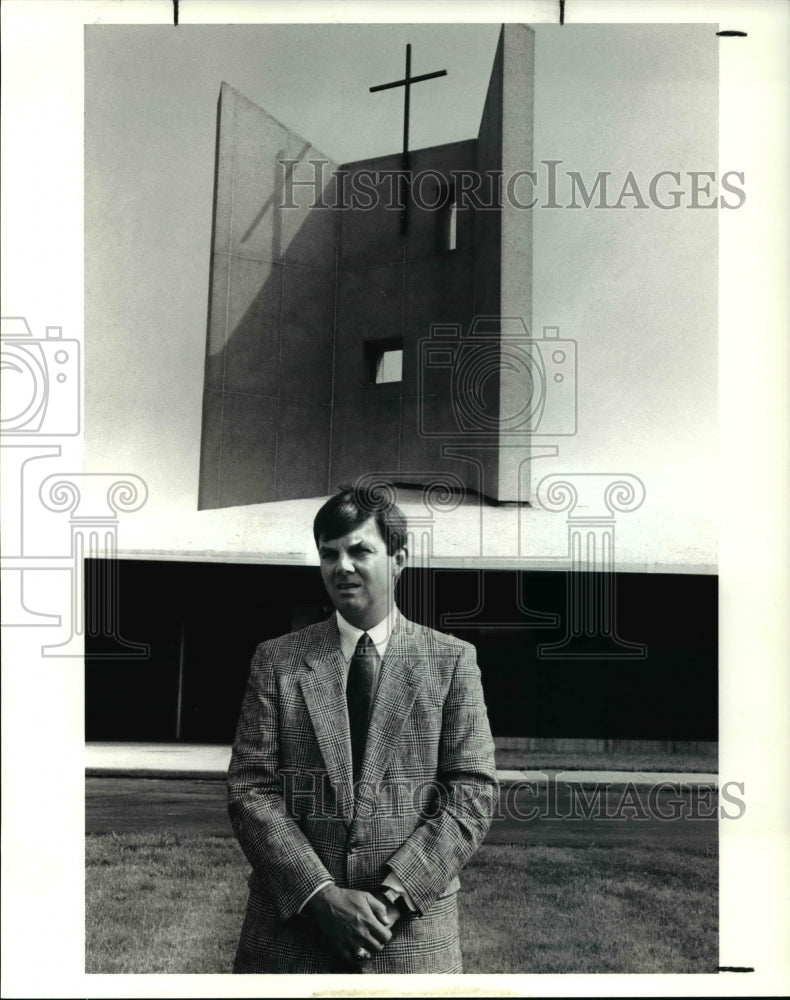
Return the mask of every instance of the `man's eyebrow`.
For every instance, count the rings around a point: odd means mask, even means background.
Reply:
[[[325,553],[329,554],[337,551],[337,549],[329,544],[321,543],[319,546],[319,554]]]

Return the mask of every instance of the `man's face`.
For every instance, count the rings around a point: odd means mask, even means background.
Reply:
[[[372,627],[387,616],[393,606],[395,585],[406,560],[406,549],[399,549],[392,555],[387,555],[386,546],[375,520],[371,517],[341,538],[327,539],[321,536],[319,540],[319,552],[323,582],[335,607],[349,623],[364,630]]]

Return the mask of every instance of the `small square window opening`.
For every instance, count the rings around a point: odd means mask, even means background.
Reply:
[[[398,382],[402,381],[403,350],[400,348],[383,350],[376,361],[375,380],[376,383],[385,383]]]
[[[368,382],[376,384],[399,383],[403,378],[403,338],[390,338],[386,339],[367,341],[364,346]]]

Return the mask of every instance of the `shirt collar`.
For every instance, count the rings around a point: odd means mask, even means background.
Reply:
[[[341,641],[341,646],[344,656],[348,660],[352,657],[360,636],[366,631],[370,637],[379,655],[383,659],[390,637],[398,618],[399,613],[397,608],[394,604],[392,610],[383,620],[367,630],[360,629],[347,622],[340,613],[336,610],[336,619]]]

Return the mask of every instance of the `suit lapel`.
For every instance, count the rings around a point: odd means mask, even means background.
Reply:
[[[301,676],[300,685],[329,778],[336,792],[340,815],[350,817],[352,810],[352,771],[349,728],[345,694],[345,666],[336,625],[333,618],[327,623],[326,638],[317,651],[305,656],[306,667]]]
[[[424,664],[420,657],[416,643],[410,639],[408,633],[410,624],[400,617],[390,639],[383,662],[370,722],[367,741],[360,779],[362,783],[380,781],[386,771],[404,724],[410,713],[424,676]]]

